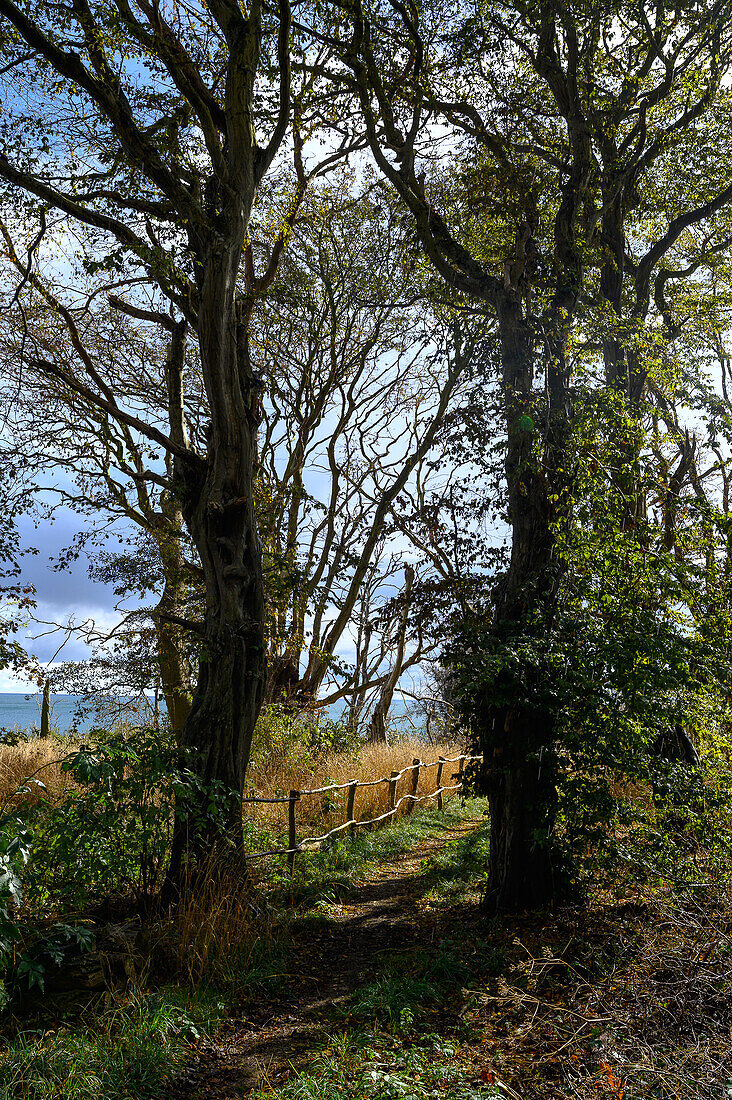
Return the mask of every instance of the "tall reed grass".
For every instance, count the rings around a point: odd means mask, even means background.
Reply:
[[[73,750],[75,742],[57,737],[42,738],[36,737],[24,740],[15,745],[6,744],[0,745],[0,806],[6,806],[19,798],[36,800],[42,795],[54,801],[75,786],[73,778],[62,770],[61,765],[65,757]],[[45,792],[39,785],[31,785],[27,792],[18,797],[17,792],[31,776],[45,786]]]
[[[184,880],[174,917],[173,947],[176,971],[184,974],[194,984],[202,981],[205,975],[231,976],[230,971],[237,967],[248,971],[254,953],[259,952],[272,931],[267,921],[260,920],[252,903],[252,884],[242,864],[223,859],[220,853],[214,852]]]
[[[412,765],[414,759],[420,759],[426,764],[436,763],[438,756],[453,757],[464,751],[456,742],[430,746],[416,738],[400,738],[389,744],[369,744],[348,753],[328,752],[313,755],[306,762],[299,753],[293,761],[286,753],[276,755],[255,765],[249,772],[248,796],[287,795],[291,788],[302,791],[355,780],[372,783],[381,780],[377,785],[358,789],[356,793],[354,815],[360,821],[384,814],[389,809],[389,777],[392,771],[400,771]],[[343,790],[312,795],[302,794],[297,809],[297,821],[314,827],[342,820],[345,814],[348,791]],[[245,818],[260,826],[282,830],[287,826],[287,805],[246,804]],[[424,768],[420,769],[419,783],[416,793],[419,798],[436,792],[437,767]],[[397,800],[411,791],[412,771],[401,776],[397,786]],[[441,785],[451,784],[458,764],[446,764]]]

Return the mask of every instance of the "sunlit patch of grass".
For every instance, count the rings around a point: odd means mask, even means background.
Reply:
[[[0,1100],[142,1100],[164,1095],[167,1080],[190,1055],[191,1049],[205,1033],[214,1029],[224,1016],[227,1005],[215,995],[199,991],[194,994],[178,989],[164,989],[156,993],[130,998],[107,1009],[87,1022],[32,1031],[21,1031],[0,1049]]]
[[[395,772],[411,767],[414,759],[420,758],[430,765],[441,755],[452,759],[465,750],[452,742],[429,747],[414,737],[394,737],[389,742],[355,746],[350,752],[315,751],[285,730],[285,735],[272,741],[266,740],[267,752],[257,754],[248,773],[249,793],[264,795],[296,789],[306,790],[334,784],[341,785],[354,779],[375,784],[357,789],[355,803],[355,817],[362,820],[377,816],[389,809],[389,784],[375,782]],[[320,834],[344,819],[347,801],[347,789],[312,795],[304,794],[298,805],[298,819]],[[278,831],[287,829],[287,806],[274,804],[248,804],[247,817],[258,826]],[[436,789],[437,767],[421,768],[417,793],[419,797],[433,793]],[[398,780],[397,798],[411,790],[412,772],[408,771]],[[457,764],[453,762],[445,766],[442,783],[450,784]]]
[[[270,896],[273,901],[303,909],[312,908],[323,902],[333,905],[357,893],[359,879],[376,866],[417,847],[421,842],[435,838],[479,817],[484,803],[478,799],[452,799],[441,813],[436,807],[418,808],[412,815],[397,819],[392,826],[372,831],[361,831],[352,838],[336,838],[320,850],[298,854],[292,880],[284,867],[271,869],[269,879],[273,885]],[[486,841],[472,847],[466,843],[465,852],[473,852],[474,860],[464,879],[476,874],[475,864],[486,858]],[[444,876],[462,874],[459,865],[461,849],[446,857]],[[445,837],[444,853],[451,852],[453,847],[463,842]],[[426,859],[422,865],[429,872],[433,865]]]
[[[426,889],[424,895],[434,905],[452,905],[469,897],[478,897],[485,878],[489,855],[489,831],[487,822],[467,835],[453,839],[438,852],[431,855],[422,861],[421,870]]]
[[[77,786],[71,774],[63,771],[61,766],[65,758],[74,750],[76,743],[72,738],[29,736],[18,731],[17,741],[12,737],[8,743],[0,743],[0,805],[33,803],[42,798],[56,800]],[[29,786],[25,781],[32,776],[37,781]]]
[[[448,1097],[452,1100],[489,1100],[504,1095],[494,1080],[484,1082],[471,1060],[467,1058],[459,1043],[434,1034],[427,1034],[406,1042],[391,1034],[369,1031],[333,1034],[322,1049],[312,1055],[306,1068],[295,1072],[284,1082],[266,1088],[253,1095],[252,1100],[351,1100],[421,1100],[434,1097]]]

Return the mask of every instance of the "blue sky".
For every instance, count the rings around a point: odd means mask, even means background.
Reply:
[[[70,544],[75,534],[82,529],[82,519],[67,509],[59,509],[53,523],[40,523],[37,528],[28,516],[21,521],[19,527],[24,545],[37,547],[39,554],[27,554],[21,559],[22,581],[35,586],[37,603],[36,616],[41,620],[64,623],[71,618],[78,622],[94,617],[98,625],[115,622],[118,618],[114,612],[114,595],[110,587],[91,580],[87,574],[88,560],[84,554],[67,570],[53,570],[52,561],[60,551]],[[46,634],[48,627],[31,623],[17,638],[42,663],[50,660],[63,640],[61,633]],[[25,691],[33,687],[30,681],[18,678],[8,670],[0,670],[0,692]],[[64,646],[58,660],[80,659],[88,655],[88,647],[72,637]],[[34,640],[32,636],[45,634]]]

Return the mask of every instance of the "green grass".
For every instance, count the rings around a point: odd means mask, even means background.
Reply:
[[[487,826],[450,841],[437,853],[423,860],[420,868],[426,888],[425,895],[434,906],[454,905],[483,887],[489,855],[489,832]],[[474,799],[474,804],[481,805]]]
[[[457,995],[470,978],[470,970],[452,943],[444,942],[435,952],[411,954],[406,952],[380,960],[377,955],[375,965],[384,967],[374,981],[364,985],[352,995],[348,1008],[351,1018],[390,1030],[395,1035],[406,1034]]]
[[[482,1082],[475,1067],[462,1050],[460,1043],[434,1034],[421,1035],[406,1041],[384,1033],[363,1030],[336,1033],[321,1050],[310,1057],[306,1068],[296,1071],[284,1083],[254,1094],[252,1100],[362,1100],[422,1100],[439,1097],[443,1100],[490,1100],[503,1095],[495,1085]]]
[[[406,950],[396,954],[390,951],[375,955],[372,965],[377,974],[374,980],[363,985],[352,995],[346,1008],[348,1018],[397,1035],[407,1036],[414,1030],[425,1026],[437,1014],[446,1019],[460,1020],[472,983],[497,976],[504,969],[505,959],[495,948],[490,948],[481,940],[469,935],[458,940],[447,938],[442,940],[431,949]]]
[[[472,986],[500,974],[506,963],[499,950],[472,936],[460,934],[460,940],[444,939],[429,951],[386,951],[373,957],[372,979],[357,989],[339,1010],[341,1022],[334,1022],[322,1047],[310,1055],[305,1065],[293,1068],[288,1079],[256,1094],[254,1100],[407,1100],[448,1097],[452,1100],[486,1100],[503,1096],[490,1069],[475,1064],[481,1038],[465,1021],[465,1010],[473,1000]],[[349,892],[372,867],[466,821],[479,821],[485,803],[472,799],[463,804],[456,800],[441,814],[434,808],[399,821],[392,829],[367,834],[305,857],[307,864],[298,869],[291,889],[304,910],[298,920],[304,924],[323,920],[330,899],[337,900],[340,891]],[[418,871],[430,906],[452,905],[481,885],[488,856],[487,828],[447,839],[438,852],[422,860]]]
[[[275,904],[307,910],[317,907],[321,910],[357,893],[358,881],[376,866],[416,847],[423,841],[449,831],[464,822],[480,819],[485,800],[469,799],[464,802],[454,798],[441,813],[434,807],[415,811],[413,815],[397,819],[393,826],[373,831],[361,831],[353,838],[336,838],[321,850],[299,854],[296,860],[294,876],[291,881],[285,868],[272,869],[270,897]],[[451,876],[465,883],[479,877],[487,859],[487,839],[471,844],[469,837],[446,842],[447,862],[442,870],[445,881]],[[464,856],[470,858],[470,866],[463,871],[459,863]],[[432,866],[427,860],[424,864],[428,871]],[[438,877],[435,863],[435,884]]]
[[[144,1100],[164,1095],[167,1081],[173,1072],[188,1059],[192,1045],[203,1035],[214,1030],[224,1017],[227,1005],[214,994],[201,991],[190,993],[177,988],[165,988],[156,993],[132,997],[101,1012],[87,1022],[60,1023],[55,1027],[19,1032],[0,1049],[0,1100]]]
[[[259,938],[245,951],[231,953],[226,959],[218,959],[211,980],[211,990],[216,989],[229,1006],[237,1010],[264,1002],[283,992],[288,983],[287,972],[290,955],[290,944],[284,930],[278,935],[276,928],[273,934],[265,938]]]
[[[378,953],[373,960],[374,977],[353,993],[345,1005],[333,1010],[340,1018],[317,1050],[310,1054],[304,1066],[293,1067],[287,1079],[255,1094],[254,1100],[385,1100],[421,1100],[438,1097],[451,1100],[486,1100],[505,1095],[498,1089],[492,1069],[482,1064],[481,1035],[469,1021],[469,1010],[474,1000],[473,986],[498,975],[506,962],[478,938],[467,936],[459,940],[445,939],[431,950]]]

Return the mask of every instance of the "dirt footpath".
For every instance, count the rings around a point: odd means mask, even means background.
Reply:
[[[205,1042],[196,1053],[195,1059],[165,1094],[171,1100],[238,1100],[267,1085],[273,1085],[321,1040],[333,1006],[343,1002],[371,977],[371,961],[377,953],[431,946],[435,940],[436,920],[416,902],[423,889],[422,861],[441,850],[444,845],[480,828],[481,822],[472,821],[447,829],[408,851],[384,860],[359,886],[357,895],[329,908],[328,921],[323,927],[296,929],[283,992],[223,1029],[214,1040]]]

